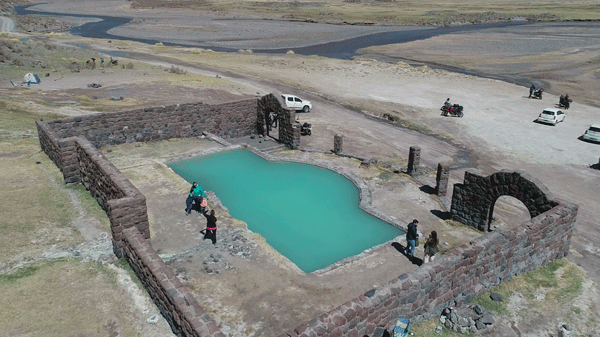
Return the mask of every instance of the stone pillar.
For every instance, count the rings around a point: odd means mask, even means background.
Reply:
[[[344,150],[342,150],[343,146],[343,135],[341,134],[335,134],[334,139],[334,153],[340,153]]]
[[[438,197],[442,196],[446,196],[447,188],[449,177],[450,165],[446,163],[442,164],[443,163],[438,163],[436,181],[436,185],[435,190],[436,194]]]
[[[415,175],[419,165],[420,159],[420,154],[421,148],[418,146],[411,146],[410,149],[409,155],[409,159],[407,173],[412,176]]]

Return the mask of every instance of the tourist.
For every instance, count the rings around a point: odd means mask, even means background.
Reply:
[[[216,246],[216,233],[217,227],[216,225],[217,219],[215,215],[215,211],[211,210],[209,216],[207,211],[202,213],[207,219],[207,223],[205,232],[203,240],[207,239],[211,239],[212,243]]]
[[[205,194],[204,190],[196,183],[198,182],[193,182],[187,199],[186,200],[186,210],[185,208],[186,215],[189,215],[193,207],[193,204],[200,205],[206,197]]]
[[[529,93],[529,97],[527,98],[531,98],[531,97],[535,91],[536,89],[533,83],[530,87]]]
[[[418,239],[417,227],[418,221],[419,220],[415,219],[410,223],[408,225],[406,236],[407,245],[406,250],[406,254],[411,260],[414,256],[414,249],[415,251],[416,242]]]
[[[429,236],[424,245],[424,263],[427,263],[434,260],[435,256],[435,255],[439,250],[438,246],[439,240],[438,240],[436,231],[432,231]]]

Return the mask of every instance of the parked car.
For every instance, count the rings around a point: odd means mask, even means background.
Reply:
[[[537,119],[536,118],[536,122],[545,123],[555,125],[560,122],[564,121],[565,117],[565,113],[561,110],[553,108],[545,108],[539,115]]]
[[[292,95],[286,94],[282,94],[281,96],[285,102],[287,107],[287,108],[292,109],[298,111],[308,112],[312,109],[312,105],[310,101],[301,99],[299,97]]]
[[[586,130],[582,137],[583,137],[583,139],[595,142],[599,142],[600,144],[600,124],[593,124],[588,128],[590,129]]]

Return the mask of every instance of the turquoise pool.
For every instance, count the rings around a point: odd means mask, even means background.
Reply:
[[[302,271],[309,273],[326,267],[345,258],[358,254],[367,249],[390,240],[403,233],[398,229],[358,208],[360,200],[358,188],[344,176],[323,168],[304,164],[280,162],[271,162],[245,149],[239,149],[182,161],[169,165],[173,170],[189,182],[197,181],[204,189],[214,191],[228,209],[232,216],[246,222],[250,230],[263,236],[269,244],[299,267]]]

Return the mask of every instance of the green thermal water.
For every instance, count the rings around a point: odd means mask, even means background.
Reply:
[[[280,162],[270,162],[246,150],[234,150],[178,162],[170,165],[173,170],[189,182],[195,181],[206,190],[213,190],[228,209],[232,216],[246,222],[249,229],[262,235],[269,244],[307,273],[321,269],[350,256],[356,255],[367,249],[390,240],[403,233],[400,230],[370,215],[359,208],[359,191],[355,185],[345,177],[329,170],[310,165]]]

